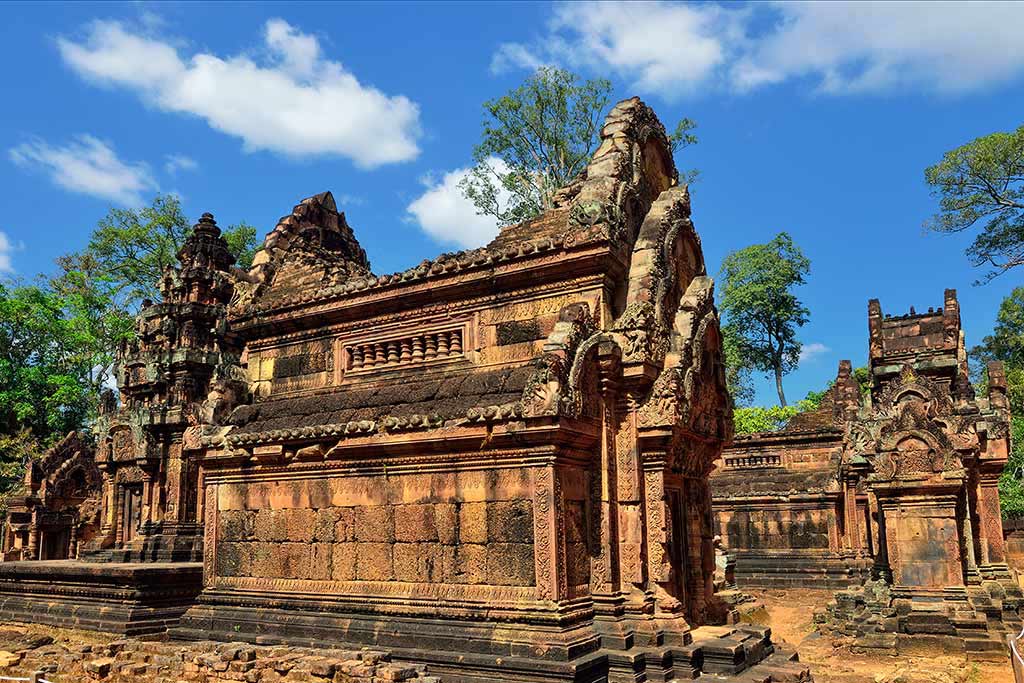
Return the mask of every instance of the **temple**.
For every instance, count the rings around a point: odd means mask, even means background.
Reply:
[[[946,290],[943,308],[900,316],[884,316],[877,299],[868,304],[870,393],[863,401],[847,360],[818,410],[795,417],[782,431],[741,437],[725,451],[712,481],[717,530],[736,557],[738,584],[845,588],[820,616],[822,629],[857,636],[863,646],[899,649],[912,636],[926,634],[977,657],[1004,650],[1005,633],[1019,628],[1022,594],[1007,565],[997,486],[1009,452],[1009,407],[1005,376],[1000,362],[989,363],[987,396],[977,397],[968,378],[968,365],[955,290]]]
[[[841,588],[861,583],[870,574],[871,548],[868,537],[867,495],[862,486],[858,489],[858,471],[840,474],[846,427],[860,407],[859,391],[848,361],[842,361],[835,382],[826,392],[819,409],[797,414],[780,431],[738,435],[724,451],[711,478],[716,526],[725,548],[735,559],[736,580],[741,587]],[[865,518],[862,524],[846,524],[849,515]]]
[[[76,561],[0,563],[0,617],[135,633],[167,631],[172,638],[240,640],[263,644],[368,646],[425,666],[446,681],[663,681],[742,672],[766,681],[769,669],[805,681],[808,670],[774,647],[766,627],[721,625],[731,615],[713,594],[715,555],[709,475],[733,429],[717,314],[686,187],[680,186],[665,130],[650,109],[635,97],[613,107],[587,170],[534,220],[506,228],[487,247],[438,257],[401,273],[377,276],[330,192],[307,198],[271,230],[247,273],[236,269],[212,216],[204,214],[162,282],[163,301],[141,310],[136,339],[118,354],[119,403],[107,401],[96,431],[100,526]]]
[[[80,550],[89,543],[98,532],[101,507],[99,492],[101,476],[90,447],[82,442],[78,434],[71,432],[39,459],[29,461],[23,481],[8,498],[0,550],[5,561],[30,560],[58,560],[78,557]]]

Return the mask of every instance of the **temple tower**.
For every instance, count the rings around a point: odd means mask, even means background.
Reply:
[[[118,408],[108,400],[98,425],[99,440],[97,462],[103,474],[103,527],[92,557],[126,561],[149,560],[198,560],[201,556],[202,525],[197,521],[198,466],[183,452],[183,434],[203,419],[203,406],[215,381],[239,362],[239,350],[228,332],[226,312],[234,290],[229,270],[235,261],[211,214],[204,214],[178,253],[179,267],[167,269],[160,284],[163,300],[159,303],[144,302],[137,319],[137,336],[121,348],[116,363],[121,402]]]

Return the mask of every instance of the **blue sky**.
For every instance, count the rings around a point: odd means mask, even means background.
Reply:
[[[878,297],[887,313],[942,305],[943,288],[957,288],[969,345],[989,332],[1000,301],[1022,278],[1012,272],[981,288],[962,251],[972,237],[924,235],[921,225],[936,208],[922,174],[945,151],[986,133],[1014,129],[1023,122],[1024,4],[644,4],[463,3],[401,4],[0,4],[0,78],[5,101],[0,117],[0,270],[17,279],[52,270],[53,258],[83,246],[93,225],[111,207],[147,202],[155,192],[177,192],[191,218],[210,210],[223,226],[244,220],[266,233],[300,198],[332,190],[379,273],[398,271],[441,252],[483,243],[493,227],[466,207],[453,187],[480,137],[481,103],[517,85],[537,64],[557,64],[614,82],[616,99],[640,94],[671,129],[682,115],[697,120],[700,143],[677,161],[703,174],[693,189],[694,218],[713,275],[726,253],[788,230],[812,261],[812,274],[800,295],[812,313],[800,336],[811,353],[785,383],[791,400],[825,384],[841,358],[866,361],[867,299]],[[758,380],[758,400],[775,402],[771,383]]]

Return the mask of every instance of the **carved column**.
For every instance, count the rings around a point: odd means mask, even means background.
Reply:
[[[141,521],[143,526],[154,521],[152,518],[153,510],[152,497],[154,492],[153,477],[149,472],[144,470],[142,477],[142,506]]]
[[[979,529],[979,542],[982,555],[980,559],[982,565],[1004,564],[1006,562],[998,488],[998,473],[982,472],[979,476],[977,495],[978,499]]]
[[[39,527],[39,510],[36,509],[32,511],[28,534],[28,559],[36,560],[40,558],[39,553],[40,539],[41,533]]]
[[[657,606],[660,611],[675,613],[679,611],[679,602],[667,592],[666,588],[672,581],[672,565],[670,553],[672,539],[671,534],[670,514],[665,485],[666,453],[645,453],[643,457],[644,492],[644,526],[647,558],[647,587],[657,595]]]
[[[862,532],[858,507],[857,503],[856,480],[847,476],[844,480],[844,490],[843,494],[845,507],[844,513],[845,517],[845,546],[858,557],[863,556]]]
[[[559,542],[556,516],[557,508],[556,472],[553,466],[547,465],[533,470],[533,483],[534,499],[533,503],[536,594],[537,600],[560,600],[559,589]]]

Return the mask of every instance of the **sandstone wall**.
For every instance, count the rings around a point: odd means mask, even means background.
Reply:
[[[534,519],[530,468],[433,474],[404,474],[386,477],[342,476],[284,481],[219,484],[216,499],[216,559],[212,581],[244,582],[248,579],[282,579],[323,582],[316,590],[324,592],[342,591],[349,587],[338,582],[387,582],[524,587],[535,586]],[[567,551],[577,561],[570,564],[576,582],[588,581],[582,489],[576,501],[568,499]]]

